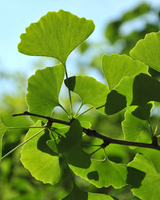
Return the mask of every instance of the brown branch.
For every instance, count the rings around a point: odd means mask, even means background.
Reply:
[[[139,147],[148,148],[155,149],[160,151],[160,146],[156,143],[155,145],[152,141],[152,144],[146,143],[135,142],[122,140],[114,139],[108,137],[100,134],[98,133],[94,130],[83,128],[83,130],[86,134],[86,135],[98,138],[103,140],[104,142],[103,146],[105,147],[111,143],[113,144],[117,144],[131,146]]]
[[[130,146],[141,147],[145,148],[149,148],[153,149],[158,150],[160,151],[160,147],[157,142],[157,139],[155,143],[155,136],[153,139],[151,144],[147,143],[134,142],[130,141],[121,140],[110,138],[106,136],[100,134],[96,132],[96,130],[89,129],[82,127],[83,128],[83,132],[87,135],[91,137],[95,137],[103,140],[104,143],[102,145],[104,148],[110,144],[110,143],[115,144],[125,145]],[[23,112],[25,113],[15,114],[11,115],[13,116],[17,116],[28,115],[43,118],[48,120],[47,124],[50,128],[52,124],[53,123],[58,123],[71,126],[72,121],[68,122],[61,120],[50,117],[45,116],[28,112],[28,111]]]

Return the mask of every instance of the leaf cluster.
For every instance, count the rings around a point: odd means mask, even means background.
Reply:
[[[157,126],[154,130],[150,121],[151,113],[155,102],[160,102],[160,94],[159,96],[160,82],[149,73],[149,67],[160,72],[159,61],[160,47],[160,32],[150,33],[145,36],[145,38],[137,42],[136,46],[130,51],[130,56],[114,54],[110,55],[105,54],[102,58],[102,68],[107,84],[104,84],[89,76],[77,76],[69,77],[68,74],[67,58],[73,50],[88,38],[94,30],[95,26],[93,22],[84,18],[80,18],[66,11],[61,10],[58,12],[49,12],[36,23],[32,23],[21,36],[21,41],[18,46],[19,52],[33,56],[44,56],[58,59],[60,64],[42,69],[38,69],[28,80],[28,85],[26,99],[29,111],[15,115],[13,116],[29,115],[34,123],[29,129],[23,142],[6,155],[2,156],[0,152],[1,160],[18,147],[23,145],[21,153],[21,162],[37,180],[54,185],[60,181],[61,175],[62,159],[68,170],[73,185],[71,190],[63,199],[104,199],[108,200],[116,198],[108,195],[84,191],[79,188],[75,177],[80,177],[92,185],[97,188],[113,186],[116,190],[130,184],[132,193],[140,199],[159,199],[159,185],[160,177],[150,160],[143,154],[137,153],[133,160],[127,164],[112,162],[107,155],[106,150],[112,144],[131,146],[135,146],[160,150],[158,142],[159,133],[157,122]],[[89,123],[83,122],[79,120],[82,115],[93,109],[107,116],[116,114],[123,110],[125,114],[122,128],[125,138],[121,140],[115,139],[99,133],[91,128]],[[66,108],[60,101],[59,96],[63,82],[68,94],[68,102],[70,109]],[[94,140],[89,146],[95,145],[96,150],[89,153],[83,148],[87,137],[99,138],[94,145]],[[7,127],[0,121],[0,150],[2,149],[2,140],[5,133],[12,130],[14,127]],[[66,120],[61,120],[53,118],[53,114],[56,107],[60,107],[66,116]],[[76,93],[80,97],[81,101],[78,109],[74,111],[72,93]],[[103,152],[103,159],[95,159],[93,155],[102,150]],[[142,136],[142,133],[149,136],[146,141]],[[86,105],[90,106],[85,110],[81,110]],[[145,13],[148,8],[143,6]],[[128,13],[129,19],[133,17]],[[126,15],[122,19],[126,21]]]

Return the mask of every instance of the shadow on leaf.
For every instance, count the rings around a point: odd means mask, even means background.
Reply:
[[[58,155],[52,151],[48,146],[46,142],[51,139],[49,135],[49,131],[46,129],[45,128],[45,133],[40,137],[37,143],[37,146],[38,150],[39,150],[45,153],[52,155]]]
[[[105,105],[105,113],[109,115],[115,114],[116,113],[120,111],[125,108],[127,104],[126,97],[123,95],[118,93],[116,90],[112,90],[108,95],[107,97],[107,101]]]
[[[74,91],[74,89],[76,81],[76,77],[74,76],[73,76],[69,78],[64,80],[64,82],[67,87],[68,88],[72,91]]]
[[[146,174],[146,173],[143,172],[132,167],[127,167],[128,174],[127,175],[127,181],[126,179],[127,184],[131,185],[132,188],[139,188],[141,185],[141,183],[144,178]]]
[[[99,176],[97,171],[91,171],[93,172],[89,172],[87,176],[89,180],[93,180],[98,181],[99,180]]]

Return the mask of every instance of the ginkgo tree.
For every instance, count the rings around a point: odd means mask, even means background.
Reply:
[[[93,193],[84,191],[76,185],[75,177],[78,176],[98,188],[113,186],[116,190],[130,184],[132,193],[137,197],[144,200],[156,200],[160,199],[159,185],[160,183],[160,176],[150,159],[143,154],[137,153],[132,161],[127,164],[114,162],[109,159],[106,152],[107,147],[113,144],[129,146],[131,148],[140,147],[160,151],[160,147],[158,140],[160,134],[157,126],[154,130],[150,120],[151,116],[151,112],[154,107],[154,102],[160,102],[160,82],[150,75],[148,71],[149,67],[154,69],[160,72],[160,44],[160,32],[152,33],[147,34],[145,38],[137,42],[136,46],[130,51],[130,56],[113,54],[102,56],[102,68],[107,85],[98,81],[92,77],[79,75],[70,77],[68,74],[66,61],[71,52],[91,35],[95,28],[93,21],[78,17],[66,11],[61,10],[57,12],[49,12],[36,23],[32,23],[21,36],[21,41],[18,46],[18,51],[26,55],[37,56],[44,56],[58,59],[60,63],[54,66],[42,69],[38,69],[28,80],[28,85],[26,99],[28,106],[28,111],[23,111],[20,113],[13,113],[13,117],[19,117],[28,115],[34,123],[29,129],[23,142],[5,155],[1,155],[2,149],[3,135],[14,128],[12,127],[7,127],[0,121],[0,154],[2,162],[5,157],[19,147],[22,146],[21,155],[21,161],[25,168],[29,170],[32,176],[37,180],[54,185],[59,182],[61,173],[60,158],[64,160],[66,166],[70,172],[70,177],[73,183],[73,187],[69,194],[62,198],[65,200],[73,200],[77,199],[92,200],[110,200],[115,198],[105,194]],[[105,115],[113,115],[125,109],[124,121],[122,123],[122,128],[124,135],[124,140],[121,140],[109,137],[91,128],[91,123],[79,120],[80,116],[85,114],[94,109]],[[100,139],[96,151],[89,153],[84,150],[83,145],[85,136]],[[63,83],[65,84],[65,88],[68,92],[68,103],[70,107],[69,111],[60,101],[59,96]],[[56,107],[60,107],[66,115],[68,120],[64,120],[53,118],[53,112]],[[77,110],[74,110],[73,92],[80,96],[81,102]],[[104,158],[100,159],[93,158],[94,153],[103,150]],[[149,135],[149,141],[143,141],[142,133]],[[89,105],[86,110],[81,109],[86,105]],[[90,146],[94,145],[94,139]]]

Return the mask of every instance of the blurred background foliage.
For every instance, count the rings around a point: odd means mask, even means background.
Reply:
[[[129,52],[135,45],[137,41],[143,38],[147,33],[159,31],[160,21],[159,22],[160,14],[159,8],[151,8],[149,4],[143,3],[122,15],[120,19],[116,19],[108,23],[104,24],[103,41],[98,43],[90,42],[88,40],[76,49],[74,58],[75,60],[74,64],[77,69],[77,74],[92,76],[94,74],[101,82],[105,83],[105,81],[101,66],[101,59],[104,54],[110,54],[114,53],[123,54],[129,54]],[[22,165],[20,161],[20,149],[19,149],[3,160],[2,159],[0,171],[0,199],[3,200],[29,200],[57,200],[63,198],[71,189],[72,184],[70,180],[69,173],[62,160],[60,158],[61,168],[61,179],[59,183],[53,186],[48,184],[44,184],[34,179],[26,169]],[[12,113],[19,113],[27,110],[27,105],[25,101],[25,95],[27,91],[27,78],[26,73],[20,72],[7,72],[0,70],[0,82],[2,90],[0,92],[0,117],[5,125],[10,127],[25,126],[31,125],[32,123],[28,117],[21,117],[13,118]],[[95,129],[100,133],[115,138],[123,139],[121,123],[124,119],[124,111],[112,116],[106,116],[101,114],[94,110],[80,117],[79,120],[84,121],[90,121],[93,129]],[[117,162],[127,163],[132,160],[136,152],[140,152],[145,153],[153,162],[159,173],[160,171],[160,163],[158,159],[160,153],[154,150],[139,148],[132,150],[125,146],[115,145],[111,145],[105,149],[110,160]],[[138,199],[131,194],[129,186],[116,190],[112,187],[98,189],[77,177],[77,183],[83,190],[109,194],[121,200],[134,200]],[[27,128],[7,132],[3,139],[3,155],[22,142],[27,131]],[[40,58],[38,62],[29,67],[33,71],[47,66],[48,60],[55,65],[57,61],[50,60],[45,58]],[[85,144],[88,144],[92,142],[95,144],[101,144],[101,140],[90,138],[86,136],[84,141],[84,151],[91,152],[97,149],[94,147],[88,148]],[[61,102],[68,110],[68,97],[64,91],[64,85],[60,96],[61,98]],[[65,114],[58,109],[57,108],[52,116],[62,119],[66,119]],[[75,110],[80,100],[77,95],[73,95]],[[93,156],[98,159],[103,159],[104,155],[102,150]],[[157,122],[158,118],[157,111],[151,118],[153,125]],[[155,77],[159,77],[159,73],[150,69],[150,73]],[[6,81],[11,87],[9,88],[4,88],[3,86]]]

